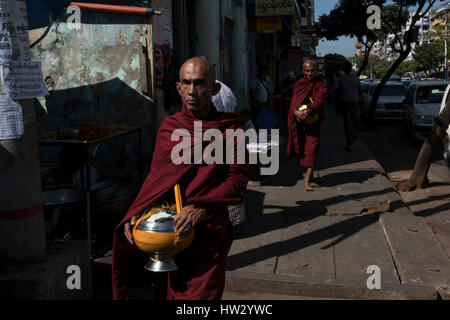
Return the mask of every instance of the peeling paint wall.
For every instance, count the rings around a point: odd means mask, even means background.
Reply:
[[[38,131],[54,131],[77,127],[85,121],[97,121],[104,125],[126,122],[130,126],[142,128],[143,137],[142,143],[144,173],[149,169],[156,133],[161,120],[158,104],[153,103],[152,79],[147,41],[150,17],[105,13],[81,10],[81,30],[70,30],[65,22],[54,22],[47,36],[32,49],[33,59],[42,61],[43,75],[47,83],[50,95],[39,99],[36,105]],[[100,160],[105,168],[117,168],[117,162],[122,166],[120,170],[128,168],[130,172],[136,169],[135,154],[134,150],[137,140],[133,137],[98,151]],[[30,30],[30,42],[32,43],[44,33],[45,29]],[[101,154],[107,154],[113,150],[119,154],[110,157]]]

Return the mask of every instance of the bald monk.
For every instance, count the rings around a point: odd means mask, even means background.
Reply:
[[[325,118],[325,107],[327,91],[327,83],[322,77],[317,75],[317,63],[313,60],[304,61],[303,68],[304,78],[295,83],[288,115],[288,124],[289,134],[287,152],[287,156],[297,155],[301,166],[306,168],[306,174],[304,180],[304,187],[306,191],[315,191],[310,184],[314,166],[316,165],[317,155],[320,145],[320,131],[322,123]],[[308,126],[302,125],[296,118],[303,120],[307,119],[313,112],[317,112],[319,117],[317,122]],[[307,109],[303,110],[297,110],[300,105],[307,105]]]
[[[224,142],[226,141],[225,130],[243,128],[238,114],[217,112],[211,99],[220,89],[220,84],[216,83],[215,69],[209,61],[201,58],[194,58],[187,61],[180,69],[180,80],[175,84],[183,103],[182,111],[166,118],[161,125],[157,135],[151,169],[137,197],[124,218],[116,228],[114,234],[112,275],[113,289],[113,299],[127,299],[129,290],[131,284],[140,282],[150,275],[157,291],[159,299],[182,300],[198,300],[221,299],[224,288],[226,260],[233,238],[233,229],[228,216],[227,206],[242,203],[249,176],[248,165],[204,164],[174,164],[171,159],[172,148],[180,142],[171,140],[171,133],[177,129],[186,129],[194,138],[194,121],[202,121],[203,133],[208,129],[219,129],[222,133]],[[177,182],[181,186],[183,209],[175,218],[175,230],[179,235],[189,226],[195,227],[195,238],[189,247],[176,256],[180,270],[163,274],[164,281],[158,285],[155,279],[162,275],[147,272],[144,276],[144,265],[148,257],[134,246],[132,229],[144,209],[160,203],[162,199],[173,193],[173,187]],[[190,154],[194,154],[194,144],[192,140]],[[204,148],[211,142],[202,142]]]

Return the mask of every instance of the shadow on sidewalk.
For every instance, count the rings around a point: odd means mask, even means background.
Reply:
[[[336,238],[333,242],[321,248],[325,250],[335,245],[363,229],[378,222],[380,213],[375,214],[353,217],[346,220],[288,240],[275,242],[264,245],[257,248],[233,255],[229,256],[227,262],[227,270],[232,271],[276,256],[277,257],[290,254],[291,253],[330,239]],[[313,217],[298,217],[300,219],[292,219],[291,225],[305,221]]]
[[[450,196],[449,194],[445,194],[445,195],[434,196],[430,196],[423,199],[413,201],[409,201],[408,204],[409,208],[410,207],[421,204],[430,202],[442,200],[450,198]],[[449,204],[450,206],[450,203]]]
[[[360,170],[356,171],[352,171],[331,173],[329,174],[323,175],[318,179],[321,187],[332,187],[340,185],[344,185],[350,183],[363,183],[368,180],[380,174],[379,171],[373,170],[369,171],[367,170]]]
[[[437,213],[446,211],[450,211],[450,203],[446,203],[435,207],[426,209],[418,212],[414,212],[415,217],[416,216],[427,217],[433,215]]]
[[[263,214],[262,210],[258,215],[250,214],[247,221],[240,225],[237,233],[235,239],[246,239],[251,242],[252,238],[276,230],[280,230],[280,240],[260,246],[260,247],[236,254],[228,257],[228,265],[227,270],[235,270],[264,260],[270,258],[288,254],[318,243],[337,237],[332,243],[322,249],[326,249],[333,246],[370,225],[377,222],[380,214],[381,213],[367,214],[350,217],[346,220],[289,240],[281,241],[283,230],[284,229],[296,224],[305,222],[327,214],[327,206],[349,200],[353,200],[362,199],[373,196],[386,194],[393,191],[391,189],[384,189],[379,191],[369,192],[365,192],[343,196],[341,195],[322,201],[314,200],[304,202],[300,201],[296,202],[297,207],[274,206],[270,205],[264,206],[261,205],[262,209],[275,208],[281,209],[279,212],[272,214]],[[400,199],[391,203],[391,211],[401,208],[404,204]],[[258,192],[258,195],[262,200],[265,194]]]

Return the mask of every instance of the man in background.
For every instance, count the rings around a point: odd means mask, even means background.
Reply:
[[[256,76],[251,82],[250,87],[251,105],[252,119],[254,124],[256,124],[256,120],[260,111],[264,106],[271,107],[272,103],[273,85],[271,80],[267,73],[266,66],[260,65],[257,70]]]
[[[358,137],[357,130],[357,123],[359,111],[359,101],[363,100],[363,103],[367,104],[367,100],[362,90],[358,77],[351,73],[352,69],[352,63],[346,62],[343,70],[345,74],[337,78],[336,89],[338,108],[342,115],[347,145],[346,151],[350,152],[354,150],[354,145],[355,141]]]

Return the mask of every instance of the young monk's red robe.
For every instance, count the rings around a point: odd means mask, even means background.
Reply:
[[[165,119],[158,131],[151,169],[137,197],[123,219],[114,231],[112,276],[113,299],[127,299],[131,284],[165,277],[164,282],[166,299],[202,300],[220,299],[224,290],[226,258],[233,239],[233,231],[226,206],[242,203],[249,176],[248,164],[194,164],[194,121],[201,121],[183,105],[182,111]],[[164,274],[155,274],[144,270],[144,265],[149,257],[127,241],[124,234],[123,225],[134,216],[141,215],[144,209],[157,204],[162,197],[173,192],[173,188],[178,182],[181,186],[183,205],[197,204],[207,207],[203,220],[195,227],[195,237],[191,245],[176,257],[180,270]],[[226,145],[225,130],[241,128],[243,124],[236,114],[218,112],[212,104],[208,119],[202,121],[202,133],[213,128],[222,131],[224,146]],[[186,129],[192,138],[192,146],[189,150],[192,155],[192,164],[175,164],[171,159],[172,150],[181,140],[171,141],[172,132],[177,129]],[[202,142],[203,151],[210,142]],[[224,149],[224,160],[226,154]]]
[[[316,77],[312,82],[304,78],[297,81],[294,87],[290,107],[288,114],[288,127],[289,133],[287,149],[287,156],[298,155],[300,160],[300,165],[304,167],[314,168],[317,160],[317,155],[320,145],[320,131],[322,123],[325,119],[325,112],[327,89],[327,82],[321,78]],[[308,130],[304,130],[301,125],[296,119],[294,112],[297,108],[305,103],[308,108],[319,113],[319,120]],[[312,104],[310,98],[313,100]]]

